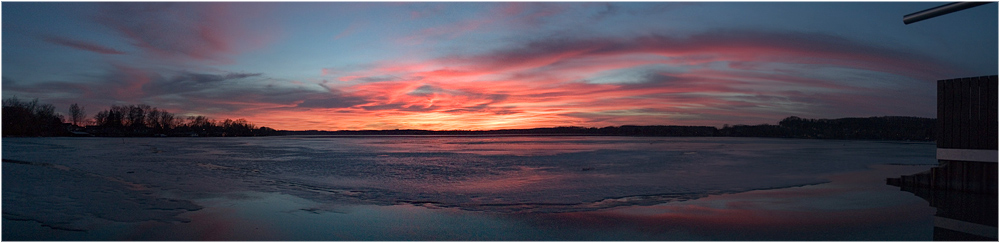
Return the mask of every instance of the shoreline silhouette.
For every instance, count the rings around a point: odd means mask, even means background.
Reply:
[[[244,119],[225,119],[221,121],[210,119],[204,116],[177,117],[169,112],[145,104],[133,105],[116,105],[95,114],[91,125],[80,126],[85,118],[85,111],[76,104],[70,106],[71,118],[67,119],[55,112],[55,107],[50,104],[39,104],[37,99],[22,102],[15,97],[3,100],[3,137],[87,136],[104,137],[219,137],[271,136],[292,135],[369,136],[414,136],[418,135],[457,136],[508,136],[512,135],[561,136],[642,136],[665,137],[747,137],[825,139],[874,140],[936,141],[935,118],[888,116],[861,118],[809,119],[792,116],[779,121],[777,125],[768,124],[750,125],[725,125],[721,128],[710,126],[648,125],[643,126],[629,125],[598,127],[579,127],[573,126],[523,129],[471,130],[420,130],[416,129],[376,130],[343,130],[333,131],[311,130],[278,130],[267,127],[259,127]]]

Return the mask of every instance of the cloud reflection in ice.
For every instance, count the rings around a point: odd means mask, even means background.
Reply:
[[[427,137],[352,137],[174,138],[13,138],[3,140],[3,159],[44,163],[84,171],[108,180],[143,186],[151,197],[186,200],[207,208],[188,214],[194,225],[212,225],[178,234],[159,234],[164,239],[292,239],[467,239],[574,239],[579,240],[652,239],[805,239],[826,233],[803,228],[794,232],[820,232],[803,236],[780,236],[781,229],[810,226],[842,232],[865,219],[879,225],[893,213],[926,210],[872,185],[882,185],[882,179],[907,173],[873,176],[864,172],[883,165],[934,164],[933,144],[866,141],[728,138],[557,137]],[[59,201],[37,198],[10,199],[5,186],[4,214],[41,219],[40,212],[59,207]],[[303,223],[314,222],[336,232],[350,222],[370,222],[369,233],[343,237],[310,232],[326,232]],[[477,237],[455,233],[468,220],[487,220],[478,227],[494,237]],[[377,228],[400,217],[412,217],[410,228]],[[446,227],[425,221],[446,214],[454,225]],[[532,229],[514,237],[501,237],[494,234],[526,228]],[[80,203],[96,202],[94,194],[82,193]],[[251,198],[226,198],[233,192],[248,192]],[[10,207],[12,202],[30,202],[39,207]],[[404,236],[413,231],[412,238],[386,238],[387,231]],[[888,221],[921,224],[922,220],[892,219]],[[241,234],[251,226],[264,228]],[[596,227],[599,233],[578,232]],[[124,185],[107,190],[130,190]],[[170,228],[154,223],[151,229]],[[5,183],[10,179],[5,162]],[[872,233],[878,237],[897,235]],[[383,218],[386,212],[400,212]]]

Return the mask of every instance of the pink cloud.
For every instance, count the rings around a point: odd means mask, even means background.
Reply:
[[[173,109],[193,109],[197,112],[218,117],[240,117],[280,129],[494,129],[566,126],[669,125],[704,125],[773,123],[790,115],[832,114],[840,116],[898,115],[931,114],[932,109],[914,105],[934,102],[903,90],[867,86],[808,74],[818,67],[881,73],[906,80],[924,80],[952,70],[928,58],[893,49],[865,45],[822,35],[795,33],[746,33],[739,35],[712,32],[688,37],[651,36],[636,38],[574,40],[563,39],[535,42],[476,55],[444,57],[424,60],[376,62],[359,71],[320,69],[321,74],[342,81],[322,83],[323,91],[300,88],[256,89],[225,86],[226,81],[254,77],[259,74],[228,73],[167,75],[123,66],[116,67],[112,80],[117,80],[108,96],[133,101],[140,95],[162,99],[181,96],[185,101],[215,107],[209,110],[190,105]],[[212,50],[231,50],[225,35],[202,31],[197,36]]]
[[[145,93],[143,89],[145,85],[149,84],[152,80],[149,74],[142,70],[124,66],[116,66],[123,76],[121,80],[124,84],[115,90],[115,97],[118,97],[123,100],[135,100],[140,97],[142,97]]]
[[[934,60],[892,49],[865,45],[823,35],[796,33],[744,33],[740,35],[713,32],[694,36],[673,38],[654,36],[630,39],[574,40],[545,41],[474,56],[452,56],[410,63],[384,63],[374,68],[342,76],[341,80],[352,81],[386,75],[398,77],[389,81],[358,83],[345,86],[344,91],[371,101],[361,107],[367,114],[410,119],[410,123],[392,123],[390,118],[382,122],[403,127],[427,120],[419,126],[462,127],[466,126],[429,119],[433,117],[479,121],[478,116],[519,121],[517,128],[571,125],[593,126],[635,124],[719,125],[723,123],[740,124],[773,123],[789,115],[816,114],[820,110],[845,116],[871,115],[902,110],[909,114],[923,114],[925,109],[911,107],[879,93],[883,91],[836,80],[822,79],[780,69],[812,66],[874,71],[924,79],[939,73],[952,72],[946,64],[926,69]],[[593,76],[608,71],[622,71],[643,74],[614,83],[593,83]],[[656,72],[638,68],[664,67],[680,68],[669,72]],[[501,126],[482,121],[480,129],[493,129]],[[871,101],[888,107],[868,107]],[[711,63],[729,63],[721,69]],[[518,12],[516,5],[509,12]],[[502,99],[490,99],[491,95]]]
[[[253,10],[258,5],[239,5],[247,8],[236,15],[235,5],[227,3],[107,3],[102,5],[102,12],[95,18],[98,22],[111,28],[126,38],[137,47],[160,58],[177,59],[182,61],[193,60],[212,61],[226,63],[231,62],[230,57],[242,51],[262,45],[274,35],[273,29],[265,26],[248,26],[256,15]]]
[[[625,62],[634,66],[656,64],[679,66],[701,66],[718,62],[726,62],[735,68],[749,68],[756,63],[777,63],[811,65],[876,71],[929,79],[950,75],[960,68],[937,62],[932,58],[890,48],[866,45],[837,37],[819,34],[797,33],[744,32],[736,33],[718,31],[683,37],[648,36],[630,39],[605,39],[573,40],[557,39],[536,42],[479,55],[446,57],[433,60],[432,65],[424,65],[421,70],[406,68],[397,71],[423,72],[429,74],[465,75],[475,73],[511,73],[515,71],[559,71],[570,66],[577,66],[576,72],[591,69],[591,73],[612,69],[621,69]],[[596,64],[602,62],[609,68],[602,68]]]
[[[363,28],[366,24],[361,24],[354,22],[356,23],[351,23],[350,25],[333,37],[333,40],[338,40],[347,36],[349,36],[355,33],[359,28]]]

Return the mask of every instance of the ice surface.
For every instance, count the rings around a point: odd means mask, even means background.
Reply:
[[[86,230],[95,225],[101,225],[104,221],[131,222],[147,221],[151,220],[169,222],[184,222],[188,220],[174,217],[182,212],[197,210],[201,207],[188,201],[169,199],[153,196],[153,192],[141,185],[64,166],[45,163],[37,163],[4,159],[3,170],[3,217],[7,219],[38,222],[47,227],[64,230],[79,231]]]
[[[3,139],[3,215],[6,219],[35,221],[54,228],[81,230],[104,221],[123,222],[141,221],[184,222],[177,214],[201,207],[188,201],[240,190],[292,195],[321,203],[346,203],[366,205],[410,205],[496,213],[579,212],[633,205],[650,205],[760,189],[812,185],[826,182],[825,175],[864,170],[876,164],[934,164],[934,144],[864,141],[734,138],[558,137],[453,137],[441,136],[349,137],[295,136],[291,137],[221,138],[9,138]]]

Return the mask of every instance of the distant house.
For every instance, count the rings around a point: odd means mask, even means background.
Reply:
[[[67,131],[72,135],[70,136],[83,137],[93,137],[94,135],[85,131],[87,129],[86,128],[75,125],[68,123],[64,123],[63,125],[65,126]]]
[[[95,136],[91,134],[86,132],[80,131],[70,131],[70,132],[73,136],[88,137],[92,137]]]

